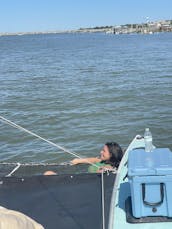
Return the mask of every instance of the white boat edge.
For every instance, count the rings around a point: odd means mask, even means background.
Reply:
[[[118,203],[119,189],[120,183],[121,171],[126,163],[127,163],[128,157],[128,152],[135,148],[143,147],[145,146],[144,139],[144,138],[139,135],[136,135],[135,137],[129,145],[122,159],[117,172],[113,190],[111,202],[110,209],[109,220],[108,229],[115,229],[114,225],[115,219],[115,212],[117,209],[116,204]]]

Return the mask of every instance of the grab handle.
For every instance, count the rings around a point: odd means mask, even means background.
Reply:
[[[143,183],[142,186],[142,194],[143,202],[145,205],[152,206],[157,206],[163,203],[164,196],[164,192],[163,183],[160,183],[160,190],[161,198],[159,202],[154,202],[154,203],[146,201],[145,198],[145,183]]]

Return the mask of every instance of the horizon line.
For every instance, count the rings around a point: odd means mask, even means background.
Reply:
[[[75,33],[85,29],[85,30],[88,29],[102,28],[106,28],[110,27],[109,28],[121,26],[130,25],[139,25],[151,23],[155,23],[167,21],[172,21],[172,19],[159,19],[159,20],[143,22],[141,23],[127,23],[119,25],[110,25],[87,27],[82,27],[74,29],[69,29],[57,30],[53,30],[37,31],[25,31],[9,32],[0,32],[0,36],[7,35],[24,35],[41,34],[54,34],[52,33],[56,34],[69,33]]]

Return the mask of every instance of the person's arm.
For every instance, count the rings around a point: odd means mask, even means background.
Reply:
[[[91,158],[76,158],[71,161],[72,166],[73,165],[82,164],[87,164],[99,162],[102,161],[98,158],[95,157]]]
[[[46,171],[42,174],[45,175],[56,175],[58,174],[53,171]]]

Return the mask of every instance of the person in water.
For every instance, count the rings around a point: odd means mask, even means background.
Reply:
[[[72,165],[81,164],[91,164],[88,169],[89,172],[96,172],[98,173],[102,171],[102,169],[105,170],[112,170],[117,169],[119,165],[123,155],[123,152],[120,146],[115,142],[107,142],[104,146],[100,152],[100,156],[99,157],[81,158],[83,159],[77,158],[73,159],[71,162]]]
[[[120,145],[115,142],[107,142],[104,146],[100,152],[100,156],[99,157],[81,158],[76,158],[71,161],[71,165],[84,164],[91,164],[88,169],[88,172],[96,173],[100,173],[103,170],[112,170],[117,169],[123,156],[123,152],[120,146]],[[56,173],[52,171],[47,171],[43,174],[46,175],[55,175]]]

